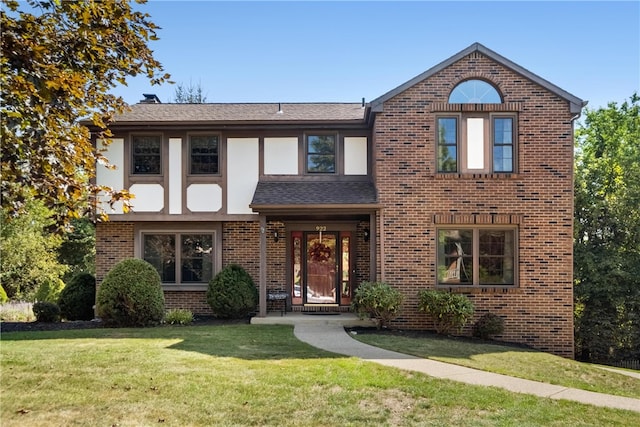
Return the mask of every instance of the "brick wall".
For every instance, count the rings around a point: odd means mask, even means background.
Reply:
[[[374,126],[374,154],[377,186],[384,209],[382,220],[385,280],[403,291],[407,295],[402,316],[395,324],[408,328],[430,328],[425,315],[417,312],[417,294],[420,289],[435,287],[436,277],[436,226],[449,223],[470,224],[499,220],[518,225],[519,231],[519,283],[515,289],[487,289],[457,290],[467,293],[476,306],[475,320],[488,311],[506,318],[504,335],[497,338],[522,343],[567,357],[573,357],[572,228],[573,209],[572,176],[573,144],[571,116],[567,101],[475,52],[384,103],[384,111],[378,114]],[[435,113],[446,106],[449,93],[458,82],[469,77],[479,77],[491,81],[504,96],[504,103],[518,112],[518,173],[500,177],[489,175],[437,175],[436,170]]]
[[[102,281],[109,270],[122,260],[134,257],[134,224],[131,222],[103,222],[96,225],[96,278],[98,286]]]

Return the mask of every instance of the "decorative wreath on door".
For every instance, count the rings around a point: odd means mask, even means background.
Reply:
[[[311,261],[317,262],[328,261],[331,256],[331,249],[327,246],[322,243],[316,242],[312,246],[309,250],[309,257]]]

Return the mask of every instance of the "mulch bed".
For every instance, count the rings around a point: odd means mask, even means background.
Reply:
[[[92,321],[66,321],[54,323],[38,322],[0,322],[0,333],[39,331],[52,331],[65,330],[86,329],[105,328],[104,322],[91,320]],[[250,324],[250,318],[234,319],[221,319],[213,317],[202,316],[194,318],[193,326],[217,325]]]

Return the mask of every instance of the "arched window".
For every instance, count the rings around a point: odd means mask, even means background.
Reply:
[[[502,103],[501,97],[497,90],[490,84],[485,81],[476,79],[470,79],[462,82],[456,86],[450,94],[448,102],[450,103],[475,104],[479,103],[490,104],[498,104]]]

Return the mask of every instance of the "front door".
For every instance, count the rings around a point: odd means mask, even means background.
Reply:
[[[350,232],[326,231],[321,229],[316,232],[292,232],[293,250],[293,276],[292,303],[311,305],[323,304],[340,305],[349,305],[351,301],[352,285],[352,241]]]

